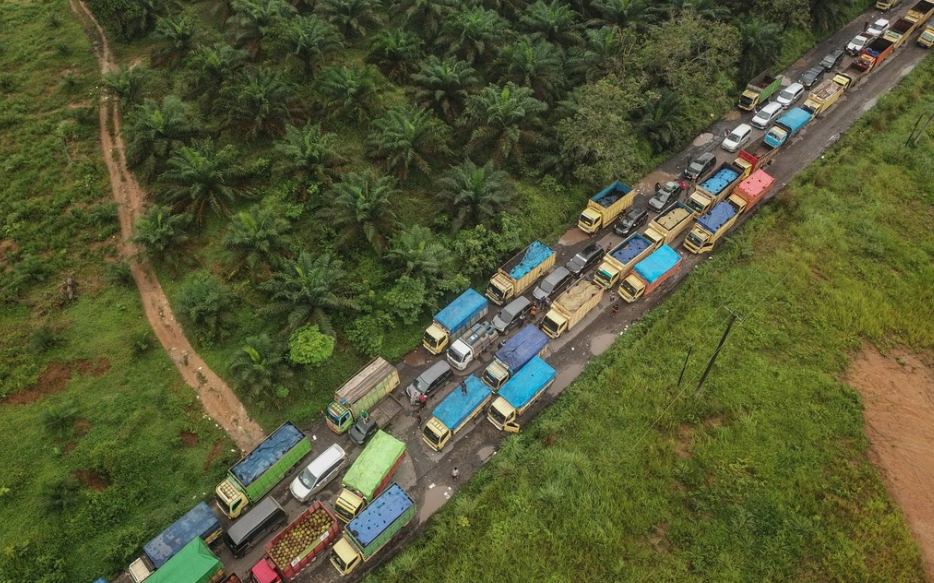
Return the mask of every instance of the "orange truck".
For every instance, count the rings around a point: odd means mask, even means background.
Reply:
[[[738,186],[727,200],[718,203],[707,213],[699,218],[685,240],[684,247],[689,252],[697,254],[711,252],[715,245],[730,229],[742,214],[750,211],[774,186],[774,179],[763,170],[757,170]]]

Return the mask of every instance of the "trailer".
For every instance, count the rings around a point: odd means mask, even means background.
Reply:
[[[525,249],[516,254],[500,268],[490,281],[485,296],[496,305],[503,305],[511,299],[520,295],[536,282],[540,277],[555,265],[556,254],[552,249],[539,241],[535,241]]]
[[[340,531],[337,519],[321,502],[316,500],[312,505],[264,546],[265,556],[250,570],[255,583],[288,583],[292,581],[322,553],[336,538]]]
[[[701,183],[687,200],[686,205],[694,217],[699,216],[705,212],[714,204],[724,199],[742,179],[745,168],[737,165],[733,162],[724,162],[711,177]],[[666,239],[664,243],[669,243],[673,239]]]
[[[516,421],[553,383],[556,377],[556,371],[541,358],[536,357],[502,388],[487,411],[487,419],[498,429],[513,433],[519,432],[520,427]]]
[[[472,289],[468,289],[434,316],[433,322],[424,333],[422,344],[431,354],[440,354],[448,345],[451,341],[471,326],[479,321],[487,314],[488,300]]]
[[[619,181],[616,181],[592,197],[588,202],[587,206],[579,217],[578,226],[584,233],[593,234],[600,229],[609,226],[621,212],[633,204],[636,194],[632,187]]]
[[[485,370],[482,376],[483,380],[494,392],[501,387],[516,373],[534,357],[542,354],[548,343],[548,337],[533,324],[528,324],[507,341],[495,354],[493,360]]]
[[[673,276],[678,270],[682,262],[682,257],[668,245],[664,245],[636,266],[633,271],[621,284],[619,289],[621,298],[628,303],[634,302],[641,297],[652,292]]]
[[[429,447],[437,451],[441,451],[451,439],[465,427],[483,408],[489,401],[493,394],[492,390],[475,376],[471,375],[464,380],[461,388],[453,390],[432,412],[432,416],[423,429],[422,438]]]
[[[542,322],[542,331],[551,338],[555,339],[581,322],[586,315],[599,304],[606,288],[583,278],[560,296],[546,315]]]
[[[377,357],[368,364],[353,377],[341,386],[334,394],[333,400],[327,407],[325,412],[327,426],[334,432],[339,435],[349,430],[362,413],[368,412],[393,390],[398,386],[400,381],[397,369],[383,358]]]
[[[414,518],[417,508],[415,502],[399,485],[393,483],[382,493],[357,517],[347,525],[344,535],[333,547],[330,557],[330,562],[341,575],[347,575],[362,563],[368,561],[390,542],[392,538]]]
[[[634,233],[613,248],[604,258],[594,275],[594,282],[602,286],[607,290],[629,274],[634,266],[658,247],[659,243],[651,240],[639,233]]]

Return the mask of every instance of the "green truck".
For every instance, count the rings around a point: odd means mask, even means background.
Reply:
[[[311,451],[311,445],[308,437],[290,422],[286,422],[251,451],[229,470],[226,479],[214,489],[219,508],[231,519],[238,517],[249,504],[260,499],[282,480],[286,473]]]
[[[400,381],[398,372],[394,366],[381,357],[377,357],[337,390],[334,395],[334,399],[328,406],[326,410],[326,422],[328,427],[337,434],[346,433],[363,412],[367,412],[374,407],[398,385]]]
[[[347,523],[357,516],[377,495],[384,490],[405,456],[406,450],[405,444],[384,431],[378,431],[364,449],[345,475],[342,482],[343,488],[335,504],[335,511],[338,519],[343,523]]]
[[[184,547],[167,562],[146,579],[146,583],[214,583],[220,581],[224,576],[225,572],[224,567],[219,558],[214,555],[201,538],[195,538]]]
[[[739,101],[739,107],[744,110],[751,111],[757,107],[757,105],[766,103],[770,97],[782,87],[781,76],[772,76],[767,72],[763,72],[749,82]]]
[[[415,517],[417,507],[411,497],[397,484],[392,484],[381,494],[358,516],[347,525],[344,536],[334,545],[330,558],[331,563],[341,575],[347,575],[362,563],[368,561],[374,556],[406,525]]]

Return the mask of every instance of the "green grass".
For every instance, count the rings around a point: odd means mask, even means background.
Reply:
[[[580,379],[518,436],[508,438],[490,463],[439,513],[422,537],[370,580],[393,581],[679,581],[922,582],[924,576],[918,548],[868,457],[859,393],[841,381],[849,359],[864,339],[882,347],[934,348],[930,314],[934,284],[934,196],[931,191],[934,161],[930,131],[914,150],[901,146],[920,114],[931,114],[934,62],[926,61],[818,162],[811,166],[690,277],[675,294],[628,331],[607,353],[591,362]],[[699,398],[691,395],[726,324],[729,307],[741,316]],[[681,388],[676,385],[685,354],[691,345],[695,349]]]
[[[122,570],[145,542],[206,496],[236,456],[228,439],[204,414],[192,391],[184,384],[152,336],[135,288],[111,283],[105,277],[106,262],[114,260],[113,236],[119,231],[98,141],[97,94],[98,71],[88,39],[64,0],[40,3],[8,2],[0,6],[4,42],[0,54],[2,89],[0,112],[0,236],[6,255],[0,254],[0,395],[30,391],[49,366],[74,369],[82,359],[92,368],[103,362],[100,376],[75,370],[64,389],[29,404],[0,403],[0,467],[0,581],[32,581],[42,583],[90,580]],[[47,511],[43,492],[75,474],[86,476],[92,471],[105,487],[95,491],[87,480],[64,513]],[[61,435],[44,427],[49,409],[72,413]],[[78,300],[63,304],[58,284],[70,275],[78,282]],[[149,332],[152,348],[137,356],[132,349],[133,338]],[[181,431],[198,434],[197,445],[183,445]],[[41,330],[49,330],[56,341],[37,345],[35,339],[50,336]],[[221,456],[206,463],[216,443]]]

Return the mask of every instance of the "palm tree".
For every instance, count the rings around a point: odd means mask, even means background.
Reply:
[[[644,25],[649,23],[650,6],[647,0],[593,0],[592,9],[600,15],[591,22],[592,25],[611,25],[624,26],[629,24]]]
[[[531,88],[539,99],[552,101],[560,87],[564,85],[566,78],[562,56],[560,50],[548,42],[542,40],[534,41],[526,36],[522,36],[513,44],[503,48],[497,61],[502,74],[501,79]]]
[[[155,37],[167,41],[168,45],[157,50],[155,54],[157,61],[173,65],[181,61],[192,49],[198,29],[194,19],[185,14],[161,18],[157,21],[155,29]]]
[[[420,225],[412,225],[392,239],[390,248],[387,252],[386,256],[389,261],[399,267],[403,274],[416,277],[423,276],[428,279],[439,278],[445,274],[445,268],[451,264],[452,256],[450,252],[427,227]]]
[[[525,145],[534,144],[540,134],[533,128],[540,122],[538,116],[549,108],[546,104],[534,98],[530,88],[518,86],[511,82],[501,88],[491,84],[478,94],[471,95],[467,100],[463,117],[458,120],[459,124],[471,129],[469,147],[475,150],[484,147],[492,147],[494,160],[504,161],[512,157],[522,160]]]
[[[567,68],[584,80],[590,82],[604,77],[623,56],[623,39],[620,29],[614,26],[604,26],[586,30],[584,45],[572,48],[569,52]]]
[[[414,30],[418,30],[426,39],[432,39],[437,36],[444,20],[454,12],[457,5],[457,0],[396,0],[392,3],[391,14],[403,14],[405,23]]]
[[[367,62],[374,64],[390,79],[398,82],[411,73],[415,62],[422,56],[422,40],[414,33],[402,28],[385,29],[375,35],[369,47]]]
[[[325,19],[341,28],[346,35],[356,35],[362,37],[366,36],[368,28],[381,26],[383,21],[382,17],[379,13],[379,0],[319,0],[315,8]]]
[[[526,30],[550,42],[564,46],[579,44],[583,39],[578,26],[579,15],[566,4],[558,0],[554,0],[546,4],[543,0],[539,0],[532,4],[520,15],[519,20]]]
[[[242,390],[247,392],[251,398],[258,401],[266,397],[275,397],[274,390],[293,375],[286,358],[284,350],[276,345],[267,335],[262,334],[247,338],[244,346],[236,354],[230,365],[230,369],[233,374],[234,383]]]
[[[205,210],[209,207],[219,214],[228,214],[227,205],[234,202],[243,191],[238,185],[245,172],[238,166],[240,155],[231,144],[217,151],[212,139],[207,139],[196,143],[190,147],[181,147],[168,161],[168,170],[159,177],[159,181],[167,186],[161,198],[168,203],[173,205],[176,211],[191,208],[195,215],[197,222],[201,222]]]
[[[134,67],[120,67],[104,75],[103,80],[105,86],[110,93],[118,97],[121,106],[135,105],[147,92],[146,85],[149,69],[142,66]]]
[[[307,323],[316,323],[325,334],[333,335],[333,328],[330,322],[329,312],[354,311],[359,309],[357,303],[344,296],[346,275],[341,261],[326,253],[313,256],[303,250],[296,259],[285,261],[281,268],[261,287],[270,293],[272,301],[265,310],[268,314],[287,314],[287,330],[291,332]]]
[[[684,126],[683,116],[686,109],[684,103],[676,92],[665,90],[659,95],[649,100],[640,110],[641,117],[640,128],[652,145],[654,153],[660,153],[677,146],[681,138],[681,130]]]
[[[508,180],[508,174],[504,171],[494,169],[490,161],[480,168],[469,159],[455,167],[452,167],[444,177],[438,181],[438,197],[445,204],[457,210],[451,227],[455,232],[467,224],[479,224],[492,217],[502,208],[508,205],[512,199],[512,187]]]
[[[343,39],[336,27],[314,15],[304,15],[286,21],[277,32],[277,37],[278,44],[284,53],[297,59],[302,65],[305,76],[309,76],[320,67],[321,63],[344,46]]]
[[[260,135],[281,135],[284,129],[284,125],[291,117],[290,108],[295,92],[293,84],[287,81],[280,70],[263,66],[253,71],[246,72],[239,84],[230,84],[225,91],[226,101],[229,105],[228,110],[228,121],[237,125],[246,130],[246,137],[253,140]]]
[[[322,131],[320,126],[309,123],[300,128],[290,125],[286,126],[285,137],[274,145],[277,161],[275,169],[278,173],[293,175],[303,182],[311,181],[330,188],[332,180],[336,178],[342,169],[345,160],[336,147],[337,142],[335,134]]]
[[[131,241],[144,247],[146,251],[154,258],[162,257],[165,251],[173,247],[177,247],[188,240],[188,235],[186,231],[193,219],[189,213],[172,214],[168,207],[157,205],[150,208],[143,217],[136,221]]]
[[[366,141],[370,156],[382,160],[386,168],[398,172],[401,180],[407,180],[412,166],[427,176],[430,171],[429,157],[436,155],[445,155],[451,153],[447,143],[450,128],[442,122],[430,111],[412,106],[399,106],[392,109],[383,117],[376,120],[373,125],[377,131]]]
[[[44,485],[41,490],[41,495],[46,511],[55,515],[65,515],[78,505],[81,499],[80,492],[81,488],[79,483],[73,478],[69,476]]]
[[[46,430],[53,434],[57,439],[63,439],[68,435],[68,430],[72,428],[77,417],[76,409],[70,406],[66,406],[62,409],[51,404],[43,414],[43,424]]]
[[[282,0],[232,0],[232,8],[235,14],[233,19],[238,31],[236,39],[239,44],[248,48],[251,54],[255,55],[261,52],[264,39],[286,20],[292,17],[296,12],[294,8]]]
[[[319,88],[325,106],[337,115],[351,117],[360,120],[368,119],[371,111],[378,107],[379,90],[384,81],[376,68],[372,65],[353,65],[349,67],[341,65],[329,68],[323,73]]]
[[[779,53],[782,45],[782,33],[780,25],[770,22],[759,17],[755,17],[748,21],[740,24],[740,29],[743,50],[742,54],[741,69],[744,77],[752,77],[770,65]]]
[[[288,220],[282,217],[280,208],[255,206],[248,210],[237,213],[233,216],[223,239],[223,245],[234,256],[237,270],[245,266],[252,272],[263,266],[270,264],[288,248],[291,239],[290,234],[292,226]]]
[[[242,69],[246,56],[246,51],[235,48],[228,44],[220,42],[210,46],[199,46],[190,54],[187,60],[187,66],[191,74],[189,82],[191,92],[195,95],[202,95],[210,98],[214,97],[224,82],[235,76]]]
[[[654,13],[662,15],[667,14],[669,15],[684,11],[690,11],[704,19],[711,20],[726,20],[730,15],[730,7],[719,0],[665,0],[667,1],[655,4],[648,10]],[[825,2],[829,6],[833,6],[833,2]]]
[[[439,114],[450,120],[456,119],[462,109],[469,90],[477,84],[476,72],[469,63],[450,57],[442,60],[432,54],[421,66],[420,70],[411,76],[411,84],[415,86],[415,97],[417,102],[424,106],[430,106]]]
[[[332,224],[339,232],[337,243],[344,246],[358,242],[361,236],[379,253],[386,248],[386,235],[395,225],[395,215],[392,210],[393,200],[398,193],[391,177],[377,177],[370,172],[347,173],[341,182],[334,185],[330,192],[333,200],[332,206],[328,215]]]
[[[156,174],[173,150],[197,133],[200,125],[190,106],[175,95],[167,95],[161,105],[150,99],[145,100],[141,106],[137,106],[128,118],[123,133],[127,139],[127,160],[143,177],[148,178]]]
[[[465,9],[455,13],[445,19],[441,34],[436,43],[439,47],[447,47],[448,54],[455,54],[472,64],[491,55],[496,47],[506,41],[511,32],[507,22],[495,12],[481,7],[474,7]]]
[[[162,0],[137,0],[132,5],[132,10],[114,10],[113,18],[119,23],[122,38],[129,40],[139,38],[153,30],[154,25],[159,17],[166,15],[166,3]]]

